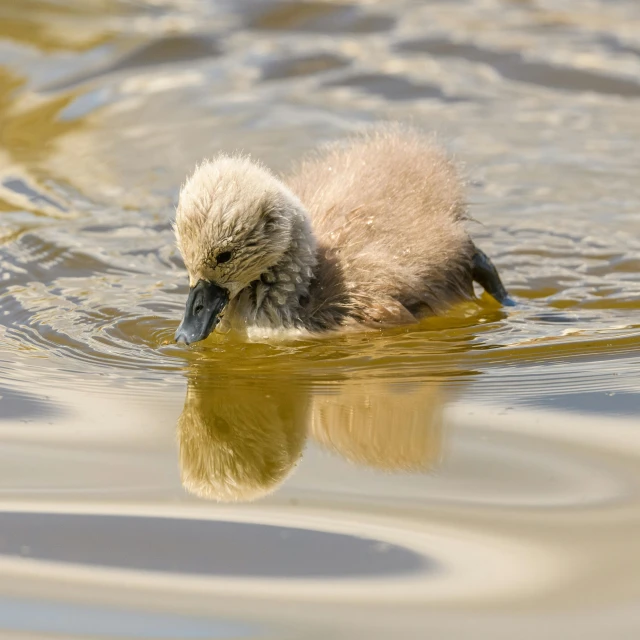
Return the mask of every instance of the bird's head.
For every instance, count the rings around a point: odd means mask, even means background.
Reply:
[[[297,219],[305,215],[303,207],[295,195],[279,180],[266,169],[245,157],[220,156],[216,159],[200,164],[181,189],[174,228],[178,246],[189,274],[190,291],[183,320],[175,335],[176,341],[189,344],[206,338],[215,328],[226,305],[245,288],[280,261],[291,245],[293,229]]]

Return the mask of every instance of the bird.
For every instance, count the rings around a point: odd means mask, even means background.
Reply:
[[[445,314],[454,304],[475,299],[474,280],[504,306],[513,304],[492,261],[475,245],[466,228],[469,217],[463,181],[445,151],[420,130],[389,122],[325,145],[300,161],[290,174],[280,178],[261,163],[244,154],[220,154],[197,165],[180,190],[173,229],[190,280],[184,316],[174,336],[176,343],[193,344],[215,332],[234,332],[250,341],[367,330],[415,324],[425,317]]]

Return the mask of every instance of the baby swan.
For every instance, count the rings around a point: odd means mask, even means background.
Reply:
[[[342,144],[334,144],[303,164],[284,182],[247,157],[222,155],[199,166],[181,189],[174,228],[179,248],[189,274],[190,289],[184,316],[174,339],[189,344],[206,338],[220,323],[220,330],[238,330],[251,339],[286,333],[320,332],[351,328],[368,328],[414,323],[426,315],[440,314],[457,302],[472,299],[474,279],[501,303],[511,302],[491,261],[474,245],[464,227],[466,209],[462,185],[453,167],[442,151],[415,131],[386,125]]]

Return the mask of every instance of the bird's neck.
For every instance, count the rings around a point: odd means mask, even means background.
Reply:
[[[315,238],[306,211],[295,211],[292,232],[292,238],[289,247],[279,262],[261,275],[260,279],[255,281],[239,296],[236,314],[243,317],[247,328],[270,330],[302,328],[304,324],[303,309],[308,298],[309,290],[317,262],[317,250]]]

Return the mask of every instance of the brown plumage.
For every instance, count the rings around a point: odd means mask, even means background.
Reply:
[[[234,328],[254,338],[285,331],[313,332],[410,324],[427,315],[440,314],[456,302],[472,299],[474,278],[499,299],[507,296],[490,261],[476,249],[465,228],[466,213],[464,189],[452,163],[438,147],[414,130],[388,125],[329,147],[303,162],[291,176],[282,181],[248,158],[221,156],[198,167],[182,189],[176,217],[176,235],[193,287],[199,282],[214,283],[216,292],[229,300],[220,328]],[[190,306],[175,339],[190,342],[203,338],[185,325]]]
[[[412,323],[422,316],[442,312],[453,303],[472,296],[471,262],[475,248],[464,228],[465,212],[464,192],[454,168],[442,151],[417,134],[394,127],[387,127],[345,144],[334,144],[314,159],[306,161],[287,182],[309,211],[318,244],[319,265],[316,284],[312,289],[315,304],[321,309],[330,300],[340,300],[349,311],[343,319],[339,304],[332,317],[322,314],[320,326],[347,319],[370,325]]]

